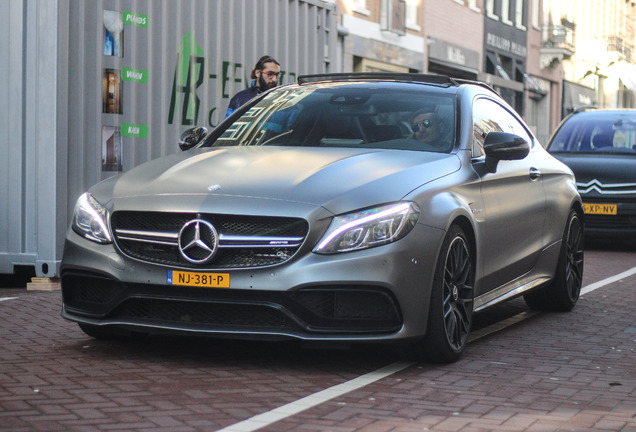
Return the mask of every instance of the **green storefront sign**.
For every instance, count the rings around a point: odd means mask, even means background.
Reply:
[[[122,14],[122,19],[124,24],[129,24],[134,25],[140,27],[148,27],[148,15],[142,14],[138,14],[134,12],[128,11],[124,11]]]
[[[148,135],[148,125],[125,123],[121,125],[121,136],[123,137],[146,138]]]
[[[148,75],[149,75],[147,70],[140,70],[129,68],[122,68],[122,81],[129,81],[143,83],[148,83]]]

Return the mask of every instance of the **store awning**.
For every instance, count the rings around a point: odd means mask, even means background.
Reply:
[[[495,68],[499,76],[507,80],[511,80],[511,78],[500,63],[497,55],[490,53],[486,53],[488,59],[491,61]]]
[[[547,92],[543,90],[539,84],[533,77],[528,74],[524,72],[523,73],[524,80],[528,86],[527,89],[531,92],[541,97],[546,96]]]
[[[579,84],[563,80],[562,116],[563,117],[579,108],[587,106],[596,106],[596,91],[592,88],[586,87]]]
[[[620,62],[614,66],[620,79],[624,86],[628,88],[631,92],[636,92],[636,66],[631,64]]]

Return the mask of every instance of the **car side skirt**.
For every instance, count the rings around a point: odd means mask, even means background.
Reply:
[[[474,311],[477,312],[486,308],[521,295],[541,286],[553,279],[555,273],[562,241],[557,241],[548,246],[542,251],[540,256],[532,271],[523,276],[489,291],[475,298],[474,305]]]

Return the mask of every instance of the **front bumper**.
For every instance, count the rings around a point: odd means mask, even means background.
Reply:
[[[583,197],[584,204],[595,204],[616,206],[616,214],[585,214],[585,231],[587,236],[596,238],[607,237],[615,238],[624,237],[636,237],[636,199],[625,202],[621,200],[591,197]]]
[[[401,328],[402,319],[394,297],[386,290],[378,286],[357,286],[351,285],[337,286],[309,287],[289,292],[214,289],[181,287],[177,290],[169,286],[124,283],[90,273],[68,272],[63,277],[64,317],[89,324],[124,324],[144,327],[201,332],[235,333],[240,332],[255,334],[282,333],[292,336],[350,333],[359,334],[395,332]]]
[[[258,339],[295,338],[310,340],[388,340],[420,336],[425,333],[433,270],[443,231],[418,224],[408,236],[394,243],[362,251],[333,255],[318,255],[307,251],[285,264],[266,268],[229,270],[231,279],[230,288],[202,288],[168,285],[166,281],[169,268],[132,259],[118,253],[113,245],[97,245],[70,232],[66,241],[61,273],[64,318],[89,325],[126,328],[141,332],[179,332]]]

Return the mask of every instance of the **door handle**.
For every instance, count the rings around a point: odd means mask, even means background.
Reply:
[[[532,167],[534,168],[530,168],[529,175],[531,179],[532,180],[536,180],[540,178],[541,177],[541,173],[539,169]]]

